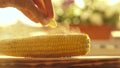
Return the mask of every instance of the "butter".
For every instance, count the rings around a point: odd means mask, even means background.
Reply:
[[[49,22],[48,26],[52,28],[56,28],[57,26],[57,24],[55,20],[53,19]]]

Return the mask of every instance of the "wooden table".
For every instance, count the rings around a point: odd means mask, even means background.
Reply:
[[[25,58],[21,57],[17,58],[18,57],[10,58],[4,58],[4,57],[2,58],[1,56],[0,61],[0,68],[120,68],[120,56],[80,56],[76,57],[72,57],[56,58]]]

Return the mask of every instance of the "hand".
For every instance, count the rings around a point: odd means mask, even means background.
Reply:
[[[54,16],[53,9],[52,5],[51,0],[0,0],[0,6],[1,8],[10,7],[14,7],[21,11],[21,12],[33,21],[37,23],[40,23],[44,25],[48,24],[49,22],[53,17]]]

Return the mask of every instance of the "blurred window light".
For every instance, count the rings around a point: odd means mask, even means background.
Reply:
[[[19,20],[28,25],[37,27],[41,27],[41,24],[39,24],[35,23],[28,18],[21,12],[15,8],[11,7],[6,7],[8,8],[0,8],[0,27],[6,27],[14,24],[17,23],[18,19]]]
[[[108,5],[112,6],[119,3],[120,1],[120,0],[107,0],[108,4]]]
[[[0,27],[3,27],[8,26],[15,23],[18,17],[18,15],[16,13],[16,9],[14,8],[9,7],[7,8],[0,8]]]
[[[85,5],[84,0],[75,0],[75,4],[79,7],[81,8],[85,8]]]
[[[120,31],[112,31],[111,33],[113,38],[120,38]]]

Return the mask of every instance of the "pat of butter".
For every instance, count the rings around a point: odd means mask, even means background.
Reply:
[[[52,28],[56,28],[57,26],[57,24],[55,20],[54,19],[50,21],[48,25],[48,26]]]

